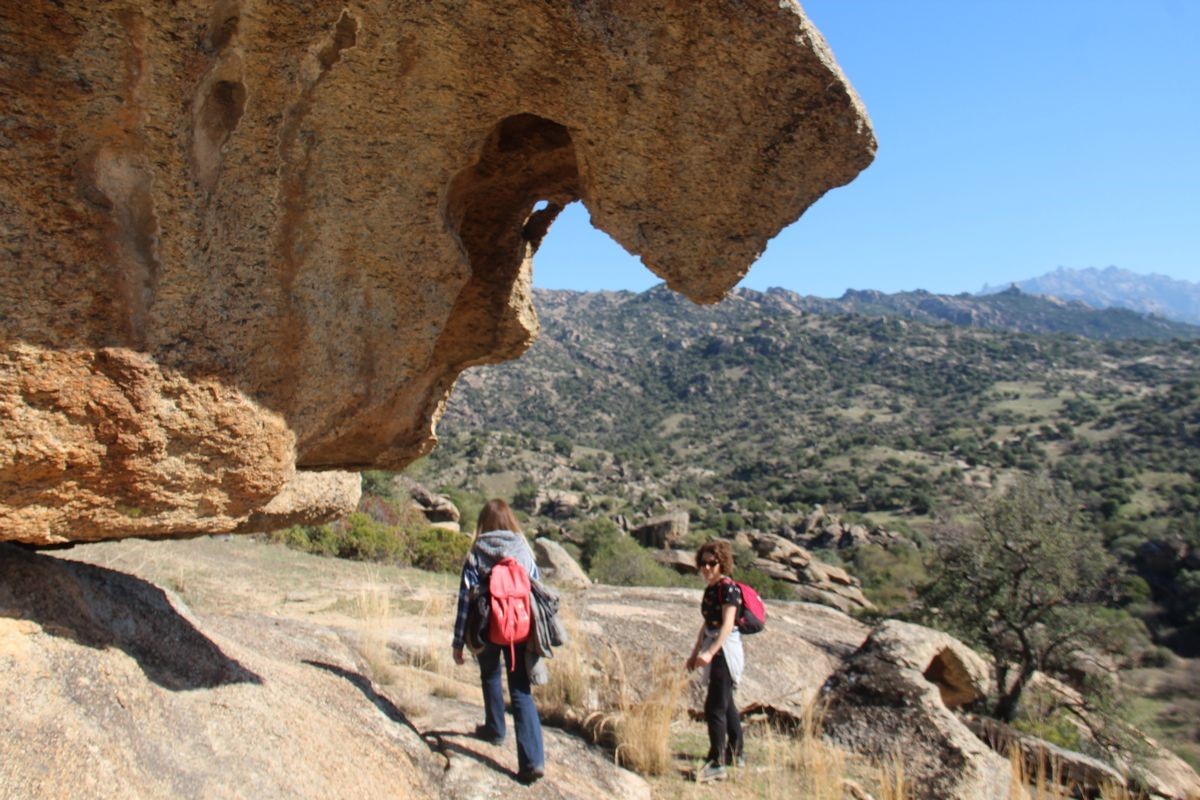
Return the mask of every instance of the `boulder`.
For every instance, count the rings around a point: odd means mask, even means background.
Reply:
[[[687,512],[675,512],[651,520],[632,529],[629,534],[645,547],[651,548],[664,549],[671,547],[683,539],[687,534],[689,527],[689,518]]]
[[[698,571],[695,562],[695,552],[691,551],[668,549],[656,549],[651,552],[654,560],[661,565],[669,568],[682,575],[695,575]]]
[[[1139,743],[1136,753],[1109,753],[1113,766],[1119,773],[1127,776],[1134,791],[1169,800],[1200,800],[1200,775],[1183,759],[1136,728],[1127,725],[1125,732],[1129,739]],[[1089,713],[1084,704],[1083,697],[1076,688],[1042,672],[1035,672],[1026,691],[1042,692],[1054,697],[1056,701],[1074,709],[1076,714],[1087,717]],[[1088,725],[1080,723],[1081,730],[1086,738]]]
[[[389,0],[356,5],[333,0],[259,5],[231,0],[100,3],[10,3],[0,18],[4,96],[0,132],[0,539],[46,544],[131,536],[171,536],[234,531],[281,492],[297,469],[399,469],[431,450],[445,401],[462,369],[518,357],[539,331],[531,300],[533,254],[563,206],[581,200],[593,223],[688,299],[714,303],[739,281],[770,239],[830,189],[851,181],[874,157],[875,140],[863,107],[798,3],[748,0],[735,6],[667,0],[578,3]]]
[[[412,502],[414,510],[420,513],[431,523],[453,523],[453,527],[446,525],[438,526],[458,531],[461,518],[460,510],[448,497],[435,493],[416,481],[403,475],[393,477],[393,483],[397,491],[408,495]]]
[[[872,539],[866,526],[859,524],[857,525],[851,525],[839,540],[838,545],[839,549],[854,547],[871,543]]]
[[[582,500],[579,494],[562,490],[550,490],[545,493],[544,498],[540,498],[538,509],[539,514],[556,519],[569,519],[577,515],[581,508]]]
[[[533,541],[533,549],[537,565],[542,574],[547,581],[556,585],[568,588],[588,588],[591,584],[591,580],[580,566],[560,544],[544,537],[539,537]]]
[[[268,532],[296,525],[315,525],[344,517],[356,510],[362,494],[362,481],[359,473],[328,471],[324,472],[297,472],[281,493],[262,508],[254,512],[236,529],[235,533]]]
[[[847,613],[856,609],[869,609],[874,607],[863,593],[859,581],[840,568],[820,561],[813,556],[811,552],[779,535],[763,533],[746,534],[750,545],[758,557],[753,561],[755,568],[773,578],[792,584],[798,598],[811,602],[827,604]]]
[[[811,561],[812,557],[807,550],[781,536],[774,534],[747,534],[752,547],[761,559],[788,564],[798,568],[805,566]]]
[[[890,620],[875,628],[859,650],[846,660],[823,687],[822,696],[827,705],[824,720],[825,735],[852,750],[885,759],[902,752],[905,770],[918,799],[1010,800],[1010,764],[975,736],[953,710],[985,695],[989,686],[988,669],[982,658],[953,637],[916,625]]]
[[[1000,755],[1011,754],[1015,749],[1023,763],[1023,774],[1030,776],[1042,774],[1054,776],[1059,784],[1071,787],[1085,797],[1101,797],[1103,792],[1114,787],[1126,788],[1126,778],[1112,766],[1082,753],[1071,751],[1020,731],[994,719],[966,715],[964,722],[978,738],[986,742]]]

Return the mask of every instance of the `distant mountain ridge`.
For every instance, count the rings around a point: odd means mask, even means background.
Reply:
[[[1145,275],[1111,266],[1104,269],[1090,268],[1080,269],[1060,268],[1041,276],[1012,283],[1026,293],[1052,297],[1065,301],[1080,301],[1095,309],[1123,308],[1146,314],[1153,314],[1177,321],[1200,326],[1200,284],[1156,274]],[[1003,291],[1009,287],[995,287],[985,284],[979,295],[988,295]]]
[[[945,323],[967,327],[1038,334],[1071,334],[1099,340],[1124,339],[1145,339],[1200,338],[1200,327],[1124,308],[1095,308],[1082,301],[1040,296],[1013,287],[983,295],[940,295],[921,290],[888,294],[872,290],[849,290],[839,299],[830,299],[801,295],[783,289],[771,288],[766,293],[799,311],[820,314],[845,314],[889,317],[932,324]]]

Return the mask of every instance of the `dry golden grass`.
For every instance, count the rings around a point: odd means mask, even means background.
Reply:
[[[806,706],[796,728],[785,731],[766,726],[748,736],[746,748],[751,768],[743,774],[733,773],[733,783],[745,790],[738,797],[765,796],[795,797],[807,800],[841,800],[845,799],[908,800],[912,796],[901,759],[897,756],[877,764],[839,748],[822,738],[823,707],[815,700]]]
[[[368,579],[360,587],[356,597],[355,614],[359,619],[359,652],[369,671],[371,680],[381,684],[394,683],[397,674],[390,650],[389,640],[392,623],[392,610],[391,591],[389,586],[375,579]]]
[[[661,775],[673,770],[673,757],[669,747],[671,724],[682,712],[681,698],[687,679],[678,660],[660,651],[649,659],[639,658],[632,670],[620,650],[610,647],[598,657],[592,651],[589,637],[580,634],[578,622],[568,611],[562,611],[562,620],[568,633],[569,644],[555,651],[554,659],[548,661],[550,679],[546,685],[534,690],[542,717],[567,727],[579,729],[590,739],[611,748],[618,763],[644,775]]]
[[[555,650],[553,659],[548,660],[549,682],[545,685],[534,689],[535,698],[543,715],[556,719],[580,721],[588,712],[592,684],[590,638],[581,634],[578,620],[568,610],[564,609],[558,612],[568,635],[568,644]]]
[[[606,671],[611,703],[616,707],[603,723],[611,730],[615,746],[615,758],[621,765],[645,775],[661,775],[673,770],[673,757],[669,744],[671,723],[682,711],[680,701],[688,679],[676,660],[661,652],[655,655],[648,664],[642,662],[639,682],[645,689],[638,693],[631,691],[631,682],[620,653],[613,649],[609,662],[612,671]]]
[[[1062,779],[1060,764],[1054,759],[1039,759],[1031,768],[1016,747],[1010,749],[1009,758],[1012,779],[1010,785],[1010,797],[1014,800],[1070,800],[1080,796],[1079,786]],[[1117,784],[1109,783],[1101,786],[1099,800],[1137,800],[1140,796],[1131,792],[1127,787]]]

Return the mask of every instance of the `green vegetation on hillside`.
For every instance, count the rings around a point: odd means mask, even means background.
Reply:
[[[1099,534],[1107,551],[1128,569],[1127,605],[1163,641],[1184,652],[1197,648],[1200,609],[1200,341],[1099,340],[925,324],[893,318],[803,313],[789,293],[740,291],[717,306],[697,307],[661,287],[644,293],[535,292],[544,333],[525,356],[515,362],[473,370],[456,388],[439,431],[443,443],[418,467],[429,484],[480,496],[501,493],[532,513],[540,491],[571,491],[579,505],[530,520],[531,527],[550,532],[565,530],[574,520],[622,515],[635,524],[670,507],[688,509],[694,529],[704,535],[756,530],[791,534],[815,505],[905,534],[908,546],[860,546],[827,557],[859,574],[872,597],[886,608],[903,607],[923,580],[935,513],[954,517],[968,487],[992,492],[1020,475],[1046,472],[1082,498],[1081,522]]]

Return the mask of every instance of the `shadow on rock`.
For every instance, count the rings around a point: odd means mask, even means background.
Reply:
[[[390,720],[407,727],[419,736],[420,732],[407,717],[391,700],[377,692],[369,680],[360,674],[329,663],[305,659],[303,663],[332,673],[347,680],[358,689]]]
[[[517,775],[496,760],[447,738],[452,737],[472,738],[470,732],[449,730],[419,731],[408,718],[391,700],[377,692],[369,680],[360,674],[329,663],[305,659],[305,664],[327,671],[345,679],[358,689],[390,720],[407,727],[419,736],[431,752],[444,756],[455,754],[471,759],[499,773],[515,780]]]
[[[184,617],[162,590],[134,576],[104,568],[34,553],[12,545],[0,544],[0,616],[28,619],[36,623],[49,635],[66,637],[82,645],[98,649],[117,647],[133,658],[151,681],[171,691],[211,688],[234,683],[261,683],[261,678],[227,656]]]
[[[470,732],[447,730],[432,730],[424,734],[427,742],[431,739],[437,743],[431,747],[442,754],[455,754],[475,761],[497,772],[514,780],[518,780],[517,773],[507,768],[498,761],[446,737],[465,738],[479,743]]]

